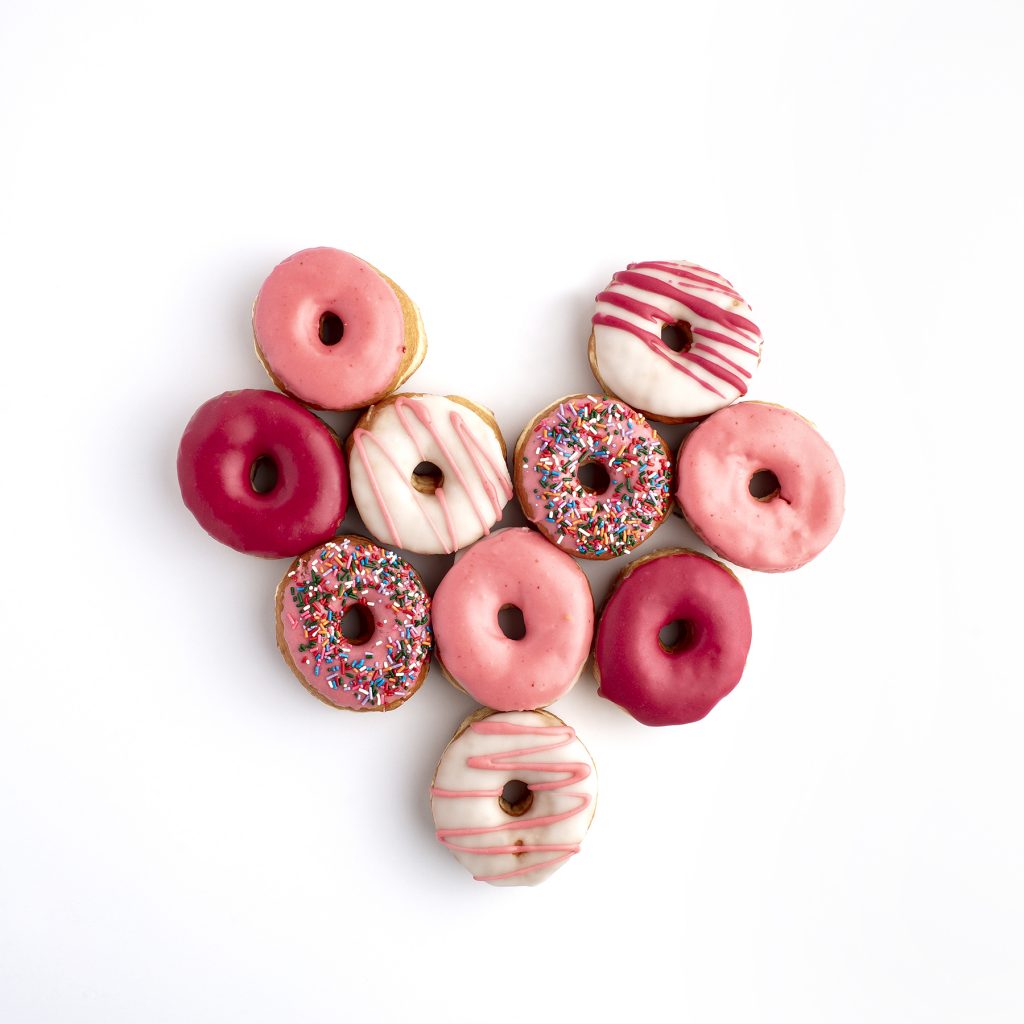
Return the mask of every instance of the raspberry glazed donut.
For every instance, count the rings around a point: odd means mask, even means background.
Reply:
[[[579,850],[594,814],[597,791],[596,769],[590,756],[572,728],[548,712],[539,710],[505,713],[482,708],[465,719],[439,759],[431,789],[431,806],[438,838],[478,880],[504,886],[539,884]]]
[[[594,606],[588,579],[575,562],[528,527],[501,529],[456,555],[455,563],[435,590],[432,614],[437,654],[447,678],[481,704],[499,711],[531,710],[559,699],[574,685],[589,655],[594,625]],[[516,640],[505,633],[499,623],[499,612],[510,607],[520,611],[526,632]]]
[[[354,502],[368,530],[384,542],[422,554],[451,554],[490,532],[512,494],[503,438],[491,413],[463,398],[410,393],[394,396],[372,407],[360,418],[347,442]]]
[[[651,261],[630,264],[626,270],[616,273],[608,287],[597,295],[588,352],[592,370],[603,388],[651,418],[666,422],[683,422],[701,418],[747,394],[750,378],[760,362],[762,343],[760,331],[750,318],[751,309],[726,278],[687,261]],[[677,350],[667,344],[663,330],[671,327],[682,348]]]
[[[600,695],[616,703],[644,725],[657,726],[691,723],[700,719],[736,686],[743,672],[751,640],[751,621],[747,599],[740,583],[727,567],[704,555],[685,549],[666,549],[641,558],[629,565],[615,582],[601,612],[595,643],[595,669]]]
[[[275,609],[277,645],[297,678],[315,696],[333,707],[356,711],[388,711],[401,705],[419,688],[428,671],[432,644],[429,596],[417,572],[397,554],[360,536],[348,535],[315,547],[295,560],[277,588]]]
[[[811,423],[790,409],[763,402],[747,402],[716,413],[688,435],[679,451],[677,498],[684,515],[695,532],[719,556],[748,569],[779,573],[799,568],[819,554],[837,534],[844,511],[844,477],[835,454]]]
[[[253,306],[253,330],[257,354],[274,383],[284,392],[311,407],[344,411],[367,406],[396,390],[416,370],[426,354],[427,341],[417,308],[395,283],[358,257],[337,249],[324,247],[302,250],[280,263],[263,283]]]
[[[286,396],[269,391],[244,390],[225,393],[202,404],[184,429],[177,457],[177,474],[184,503],[209,535],[236,550],[268,558],[289,557],[336,534],[348,505],[348,474],[338,438],[324,422]]]
[[[538,414],[522,432],[515,450],[515,489],[524,513],[546,538],[578,558],[601,560],[623,555],[644,541],[664,520],[670,510],[672,465],[669,448],[643,416],[622,402],[606,397],[579,395],[563,399]]]

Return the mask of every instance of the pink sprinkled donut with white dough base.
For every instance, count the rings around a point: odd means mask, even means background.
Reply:
[[[571,727],[547,711],[497,713],[484,707],[468,717],[445,749],[436,768],[431,791],[431,806],[438,838],[478,880],[501,886],[536,885],[548,877],[563,863],[577,853],[594,814],[597,792],[596,770],[590,755]]]
[[[677,498],[685,517],[697,534],[721,557],[749,569],[768,572],[783,572],[799,568],[818,555],[835,537],[843,517],[845,488],[843,472],[833,451],[811,423],[791,410],[764,402],[747,402],[717,412],[688,435],[679,451]],[[760,484],[767,479],[767,493],[761,493]]]
[[[359,420],[347,442],[353,500],[368,531],[385,542],[421,554],[451,554],[489,533],[513,493],[503,438],[491,412],[461,397],[406,393],[391,397],[369,409]]]
[[[702,418],[744,396],[761,357],[762,339],[747,303],[724,277],[688,261],[650,261],[632,264],[615,274],[606,289],[597,295],[589,352],[592,370],[604,389],[653,419],[665,422],[683,422]],[[665,328],[674,328],[682,341],[681,350],[670,347],[664,339]]]
[[[527,710],[544,706],[562,697],[576,682],[589,654],[594,628],[594,606],[588,580],[575,561],[528,528],[501,529],[460,553],[436,590],[431,608],[437,654],[447,677],[481,704],[499,711]],[[520,610],[526,634],[512,640],[499,626],[499,613],[508,607]]]
[[[323,247],[302,250],[278,264],[263,284],[253,306],[253,329],[257,355],[278,388],[305,404],[319,409],[348,410],[370,405],[396,390],[417,368],[426,354],[426,335],[417,309],[399,286],[360,258],[338,249]]]
[[[668,446],[642,415],[622,402],[602,396],[580,395],[563,399],[538,414],[524,429],[517,444],[514,458],[516,490],[524,514],[546,538],[577,558],[601,560],[622,555],[642,543],[663,522],[671,508],[672,459]]]
[[[429,669],[432,642],[429,596],[417,572],[401,556],[362,537],[350,535],[336,538],[310,550],[293,562],[277,589],[275,607],[277,644],[292,672],[313,695],[332,707],[356,711],[388,711],[401,705],[419,688]]]

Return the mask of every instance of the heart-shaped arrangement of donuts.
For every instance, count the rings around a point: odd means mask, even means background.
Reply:
[[[591,758],[572,728],[544,709],[572,688],[591,654],[600,694],[649,726],[699,721],[737,685],[752,640],[749,608],[742,584],[723,562],[690,549],[659,549],[624,566],[596,617],[590,584],[575,560],[620,558],[647,539],[677,504],[695,533],[720,558],[755,571],[794,571],[824,550],[839,529],[845,482],[834,453],[810,422],[782,406],[742,399],[761,358],[762,339],[747,304],[726,278],[687,261],[630,263],[597,296],[588,356],[602,393],[565,397],[536,414],[519,436],[511,461],[493,414],[465,397],[396,392],[423,361],[428,345],[419,312],[399,286],[363,260],[341,250],[315,247],[288,257],[269,274],[252,308],[256,352],[278,390],[225,392],[201,406],[186,426],[177,457],[183,501],[209,535],[240,551],[268,558],[295,557],[276,590],[276,639],[285,661],[303,686],[330,707],[358,711],[394,711],[417,693],[435,655],[446,678],[482,705],[462,723],[441,755],[429,794],[438,838],[477,879],[499,885],[537,884],[578,851],[594,812],[597,778]],[[395,547],[418,553],[457,556],[433,595]],[[310,408],[339,411],[365,409],[344,443]],[[698,422],[674,455],[650,422]],[[338,534],[350,495],[371,537]],[[514,495],[532,526],[493,530]],[[510,609],[519,611],[518,632],[498,620]]]

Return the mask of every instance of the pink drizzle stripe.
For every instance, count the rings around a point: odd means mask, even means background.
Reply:
[[[737,348],[753,356],[758,356],[759,352],[755,349],[750,348],[738,341],[720,333],[703,328],[691,327],[692,333],[717,342]]]
[[[748,379],[753,375],[741,366],[735,363],[716,350],[696,341],[691,347],[691,351],[702,351],[712,355],[717,359],[729,366]]]
[[[649,332],[629,322],[607,314],[598,313],[593,316],[593,324],[621,329],[631,333],[644,343],[655,353],[681,372],[690,377],[707,390],[725,399],[724,395],[709,383],[678,362],[663,343],[660,337]]]
[[[562,776],[546,782],[528,784],[532,793],[560,789],[575,784],[589,777],[592,768],[583,762],[536,762],[522,759],[526,756],[560,748],[569,744],[575,739],[575,731],[569,726],[528,726],[506,722],[492,722],[486,719],[469,726],[479,735],[531,735],[552,741],[503,753],[476,755],[466,759],[469,768],[498,771],[530,771]],[[563,795],[579,799],[577,806],[565,812],[532,818],[515,818],[495,826],[437,830],[437,838],[450,849],[480,855],[498,855],[520,852],[551,852],[558,855],[536,864],[502,873],[474,876],[479,881],[497,881],[529,874],[561,863],[579,851],[579,844],[563,844],[503,845],[468,847],[450,841],[451,837],[492,834],[514,829],[540,828],[566,820],[588,808],[593,800],[589,793],[568,792]],[[432,797],[453,798],[500,796],[501,790],[448,790],[431,787]]]
[[[596,302],[604,302],[616,306],[642,318],[655,322],[665,324],[669,323],[671,318],[659,307],[643,302],[621,292],[611,291],[603,291],[596,296]]]
[[[370,431],[359,428],[353,432],[353,443],[368,477],[373,494],[392,537],[390,543],[402,546],[400,534],[385,501],[365,448],[365,439],[371,439],[399,477],[442,548],[450,555],[456,550],[457,538],[453,520],[443,484],[433,493],[443,514],[448,534],[448,541],[442,537],[426,509],[424,496],[419,494],[377,437]],[[411,439],[421,461],[426,457],[416,433],[412,430],[404,410],[408,409],[428,432],[443,456],[447,466],[466,493],[485,535],[489,533],[490,524],[474,499],[465,475],[435,427],[429,410],[423,404],[412,399],[401,397],[395,401],[396,414],[402,427]],[[485,461],[500,484],[506,501],[512,497],[512,487],[507,468],[487,453],[472,434],[459,414],[452,410],[451,423],[467,454],[471,465],[478,476],[497,517],[504,506],[498,502],[496,486],[488,477],[481,459]]]
[[[674,286],[669,283],[648,275],[631,271],[619,271],[613,277],[614,281],[658,294],[681,303],[698,315],[723,327],[731,328],[754,338],[760,338],[759,328],[748,319]]]
[[[739,300],[744,301],[741,297],[724,278],[720,281],[704,277],[690,270],[663,261],[651,261],[629,264],[627,270],[654,269],[671,274],[682,279],[691,280]],[[694,267],[694,270],[701,269],[705,273],[713,273],[709,271]]]

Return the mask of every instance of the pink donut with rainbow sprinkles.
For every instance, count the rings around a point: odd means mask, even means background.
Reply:
[[[592,370],[604,389],[650,418],[665,422],[684,422],[702,418],[744,396],[761,357],[762,339],[747,303],[726,278],[688,261],[650,261],[632,264],[614,275],[607,288],[598,294],[589,349]]]

